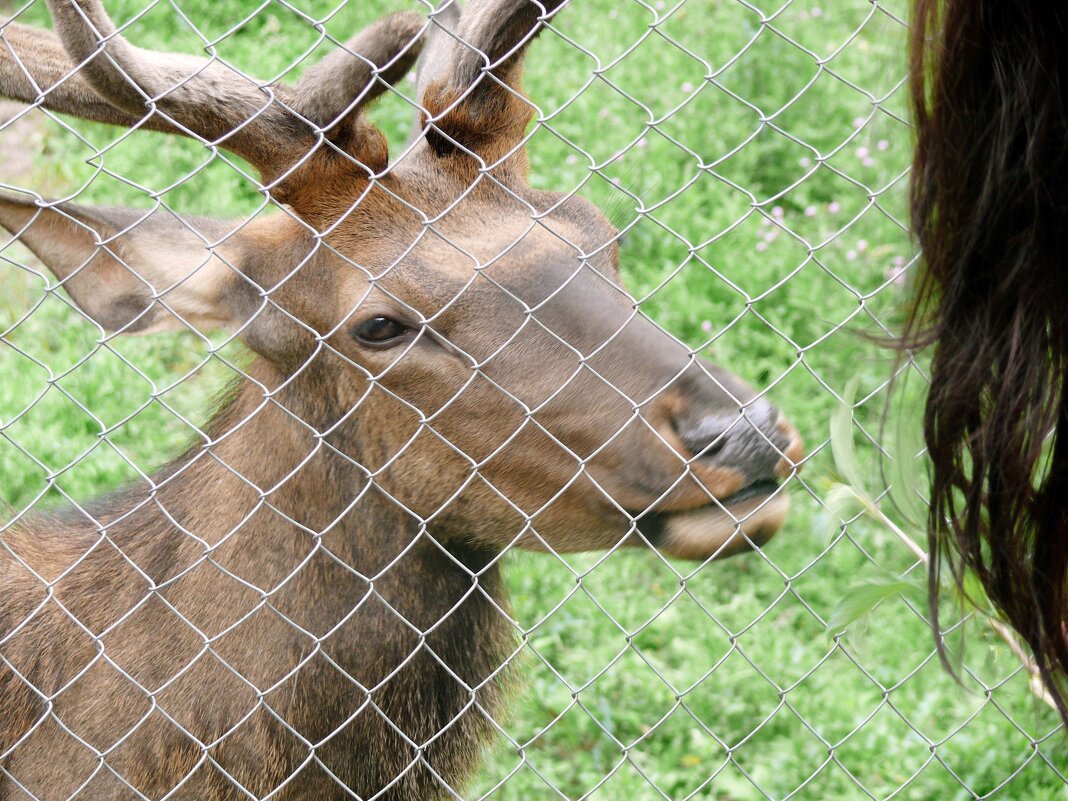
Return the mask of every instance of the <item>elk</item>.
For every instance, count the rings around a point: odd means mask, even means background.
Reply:
[[[759,545],[783,525],[788,506],[781,484],[803,460],[799,434],[769,402],[735,376],[709,363],[644,317],[620,281],[616,229],[586,200],[528,187],[524,135],[533,113],[519,86],[524,49],[561,1],[492,0],[438,9],[428,21],[407,12],[381,19],[316,65],[293,86],[256,84],[216,60],[144,51],[126,42],[97,0],[48,0],[56,33],[8,22],[0,55],[0,95],[92,121],[192,136],[252,163],[277,211],[242,222],[186,218],[165,210],[91,208],[7,192],[0,199],[0,223],[47,265],[76,307],[108,336],[190,327],[228,329],[255,357],[194,445],[149,480],[69,511],[17,519],[0,540],[0,799],[445,799],[465,786],[502,716],[516,643],[500,573],[500,556],[511,547],[562,552],[636,545],[699,561]],[[363,116],[364,106],[412,67],[419,51],[417,135],[392,164],[384,137]]]

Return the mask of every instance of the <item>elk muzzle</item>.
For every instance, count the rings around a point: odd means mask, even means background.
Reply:
[[[780,483],[799,471],[805,454],[800,434],[769,401],[755,396],[734,378],[720,372],[712,390],[707,381],[685,383],[683,392],[665,401],[668,412],[661,417],[660,433],[685,460],[688,478],[649,512],[637,517],[638,528],[653,545],[670,556],[701,560],[728,556],[765,544],[784,524],[790,503]],[[732,408],[723,404],[724,381],[731,382],[726,392],[738,398]]]

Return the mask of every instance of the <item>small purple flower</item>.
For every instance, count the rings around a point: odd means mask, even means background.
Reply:
[[[817,6],[811,9],[811,15],[813,18],[817,18],[821,17],[823,12],[821,8]]]
[[[815,206],[809,205],[804,210],[804,215],[807,217],[813,217],[817,215],[817,210]]]
[[[877,145],[877,149],[881,151],[887,150],[889,146],[889,141],[884,139],[878,141]]]
[[[811,165],[811,161],[809,157],[805,156],[799,160],[799,165],[805,168],[809,167]]]
[[[837,201],[833,201],[828,204],[828,212],[832,214],[837,214],[841,209],[840,205]]]
[[[775,206],[772,210],[772,215],[776,218],[781,220],[784,216],[784,209],[780,206]]]
[[[648,142],[646,138],[642,136],[637,143],[637,147],[641,149],[647,147]]]
[[[869,168],[875,166],[876,162],[873,158],[870,157],[863,160],[862,165]]]
[[[578,157],[574,154],[569,154],[565,159],[565,163],[569,165],[575,165],[578,161]]]
[[[681,89],[683,92],[688,94],[692,92],[694,88],[694,86],[691,82],[687,81],[681,85]]]
[[[846,259],[852,261],[856,259],[858,254],[856,250],[852,250],[847,251],[846,255]]]
[[[862,160],[868,158],[869,154],[869,149],[865,146],[861,146],[856,149],[855,153],[857,158]]]
[[[853,127],[859,129],[864,125],[865,119],[862,117],[856,117],[853,121]]]
[[[755,247],[757,251],[765,251],[768,247],[768,243],[765,241],[758,241]]]
[[[701,330],[706,333],[710,333],[713,329],[712,323],[708,320],[704,320],[701,324]]]
[[[866,239],[862,239],[857,242],[856,247],[857,251],[864,251],[868,249],[869,244]]]

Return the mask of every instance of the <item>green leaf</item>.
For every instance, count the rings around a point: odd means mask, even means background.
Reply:
[[[984,614],[990,614],[993,606],[978,575],[974,570],[966,569],[963,578],[962,587],[952,586],[955,597],[963,607],[972,607]]]
[[[853,487],[840,483],[835,483],[824,495],[824,501],[828,511],[827,522],[826,542],[830,542],[837,533],[841,526],[866,511],[867,505],[865,499],[861,497]]]
[[[853,412],[858,378],[853,378],[848,382],[843,394],[842,400],[831,413],[830,436],[832,451],[837,469],[844,481],[864,496],[870,496],[866,489],[857,455],[853,434]]]
[[[879,603],[890,598],[901,596],[923,597],[923,588],[918,579],[903,578],[895,575],[869,577],[849,588],[836,607],[827,624],[828,630],[841,630],[863,617],[869,615]]]
[[[893,505],[911,527],[924,530],[927,515],[924,449],[922,430],[922,398],[911,397],[907,391],[906,380],[902,379],[896,393],[902,400],[899,408],[895,409],[895,424],[892,440],[884,444],[892,455],[890,495]]]

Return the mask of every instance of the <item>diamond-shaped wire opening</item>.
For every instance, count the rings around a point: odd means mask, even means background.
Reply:
[[[882,599],[859,623],[829,627],[847,585],[883,571],[910,581],[924,571],[878,466],[890,444],[879,422],[891,367],[857,332],[890,333],[900,322],[900,286],[915,259],[906,232],[909,146],[903,55],[905,3],[627,1],[554,14],[528,62],[530,185],[592,200],[620,230],[572,212],[578,202],[524,194],[468,140],[450,143],[472,178],[431,209],[392,179],[418,167],[420,144],[404,148],[418,99],[411,79],[398,83],[371,113],[399,161],[344,202],[345,212],[320,230],[267,196],[251,165],[205,142],[85,123],[50,112],[47,92],[30,108],[0,109],[4,186],[98,205],[122,203],[169,218],[178,210],[239,218],[224,238],[187,226],[216,256],[256,226],[309,242],[268,285],[249,285],[262,309],[313,344],[285,377],[263,372],[235,337],[194,330],[145,339],[105,335],[18,243],[0,241],[5,300],[0,306],[0,463],[5,473],[0,575],[20,588],[0,603],[0,691],[18,699],[20,736],[11,742],[0,721],[0,797],[272,797],[568,799],[1044,797],[1064,785],[1065,754],[1053,715],[1035,711],[1030,676],[982,619],[946,615],[950,633],[979,631],[959,667],[970,695],[952,685],[929,646],[923,602],[910,594]],[[790,478],[794,509],[780,538],[728,563],[691,563],[667,558],[648,502],[623,504],[612,481],[626,443],[645,442],[644,458],[671,448],[680,431],[639,418],[679,388],[659,379],[652,397],[633,398],[633,369],[610,345],[630,329],[613,323],[593,347],[551,317],[552,302],[584,282],[557,276],[530,294],[509,270],[523,238],[538,242],[540,258],[573,261],[617,284],[611,249],[620,244],[623,290],[601,292],[673,346],[731,369],[784,409],[806,438],[805,474]],[[254,91],[297,79],[380,13],[379,5],[330,1],[219,6],[149,2],[111,8],[124,35],[142,47],[206,54]],[[831,496],[840,489],[826,423],[857,375],[850,429],[881,517],[855,510],[842,520]],[[393,304],[425,333],[394,357],[371,363],[352,351],[350,328],[377,301]],[[585,491],[588,509],[617,524],[597,555],[573,554],[554,511]],[[311,309],[283,299],[331,258],[368,287]],[[349,248],[344,230],[380,203],[395,215],[369,237],[395,255],[375,260]],[[268,182],[273,194],[321,154],[367,178],[343,146],[316,128],[312,152]],[[507,317],[521,321],[493,341],[457,348],[457,317]],[[34,515],[69,508],[54,554],[34,532]],[[212,391],[232,380],[244,401],[212,428]],[[427,348],[450,345],[462,378],[427,370]],[[345,405],[316,420],[290,393],[300,385],[320,403],[341,396]],[[411,294],[454,262],[466,278],[440,293]],[[560,411],[575,408],[612,430],[577,437]],[[545,467],[515,457],[550,448],[560,473],[531,491]],[[68,769],[61,782],[23,756],[47,750]],[[562,354],[563,369],[535,349],[516,360],[534,332]],[[43,2],[16,8],[18,24],[49,25]],[[470,781],[477,741],[495,743],[487,766]],[[145,752],[167,752],[172,770],[145,771]],[[99,488],[128,484],[118,501],[90,502]],[[598,330],[595,303],[582,308],[583,337]],[[567,536],[589,535],[593,516],[576,516]],[[671,463],[693,480],[702,463],[679,456]],[[393,424],[398,435],[363,452],[362,444]],[[510,714],[499,685],[524,685]],[[111,605],[92,603],[102,585],[114,588]],[[270,350],[251,323],[239,333]],[[520,546],[549,553],[503,559]],[[249,760],[268,739],[273,759]],[[411,387],[441,390],[423,404]],[[187,448],[166,475],[154,471]],[[423,258],[417,282],[403,272]],[[40,675],[33,660],[61,665]]]

